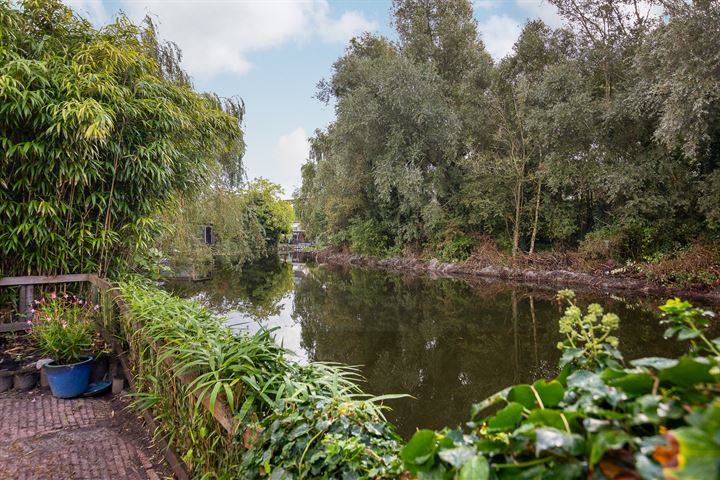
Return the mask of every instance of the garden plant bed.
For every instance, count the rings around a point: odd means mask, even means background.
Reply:
[[[42,357],[28,335],[24,333],[12,333],[0,335],[0,393],[12,389],[26,391],[31,389],[40,383],[41,372],[35,365]],[[110,378],[109,363],[109,358],[107,353],[110,349],[100,338],[96,338],[94,344],[95,357],[92,366],[91,381],[95,381]]]

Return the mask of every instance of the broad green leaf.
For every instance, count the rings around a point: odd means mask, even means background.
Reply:
[[[538,406],[535,395],[532,390],[531,386],[527,384],[520,384],[512,387],[509,392],[507,398],[509,402],[516,402],[528,409],[532,409]]]
[[[563,413],[560,411],[549,409],[536,409],[531,411],[527,418],[522,424],[531,424],[539,426],[547,426],[555,428],[559,430],[565,430],[565,423],[563,420]],[[564,420],[569,421],[567,415]]]
[[[573,456],[581,454],[584,450],[585,445],[582,437],[549,427],[536,429],[536,455],[540,456],[542,452],[551,452],[560,455],[569,455]]]
[[[460,480],[487,480],[489,477],[489,467],[487,459],[481,455],[477,455],[471,459],[471,460],[464,464],[459,473],[458,478]]]
[[[609,385],[616,387],[633,396],[643,395],[651,392],[654,382],[654,380],[652,376],[646,373],[630,373],[620,377],[608,381]]]
[[[453,448],[441,450],[438,455],[440,459],[458,469],[465,465],[468,461],[476,456],[477,452],[475,447],[462,446]]]
[[[684,387],[689,387],[699,383],[710,383],[714,382],[714,377],[710,373],[712,365],[708,363],[704,363],[692,358],[684,356],[679,358],[678,364],[673,367],[661,370],[658,375],[661,380],[665,382],[669,382]]]
[[[560,360],[560,366],[562,367],[573,362],[575,360],[582,358],[584,350],[580,348],[568,348],[564,350]]]
[[[656,370],[660,370],[670,368],[675,366],[678,364],[678,360],[661,357],[648,357],[630,361],[631,365],[638,367],[647,367],[652,368]]]
[[[416,466],[430,467],[434,463],[433,458],[437,450],[436,436],[435,432],[431,430],[423,429],[417,431],[410,440],[400,452],[400,457],[408,464],[412,466]]]
[[[680,480],[688,480],[715,479],[720,478],[720,444],[716,443],[712,437],[704,431],[694,427],[683,427],[670,432],[679,442],[679,466],[675,468],[665,468],[665,473]]]
[[[515,428],[515,427],[520,421],[522,417],[523,405],[514,402],[509,404],[494,415],[488,419],[488,427],[489,431],[509,431]]]
[[[546,408],[557,406],[563,399],[565,392],[564,387],[556,379],[549,382],[543,380],[539,380],[533,384],[533,385]]]

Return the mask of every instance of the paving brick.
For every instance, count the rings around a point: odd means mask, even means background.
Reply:
[[[158,450],[154,448],[140,425],[133,425],[128,422],[139,423],[138,419],[122,410],[122,406],[107,398],[59,400],[37,389],[27,393],[7,392],[0,395],[0,480],[34,480],[38,479],[61,480],[79,480],[118,479],[156,480],[169,477],[169,470]]]

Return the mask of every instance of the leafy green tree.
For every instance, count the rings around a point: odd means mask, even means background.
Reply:
[[[179,66],[179,54],[172,44],[159,43],[151,22],[136,26],[123,15],[107,26],[96,28],[56,0],[29,0],[13,3],[0,0],[0,245],[3,253],[0,263],[0,274],[53,274],[71,272],[94,272],[104,275],[121,269],[137,251],[144,251],[159,228],[154,214],[180,193],[196,191],[225,167],[235,179],[244,145],[239,120],[243,105],[195,92]]]
[[[265,240],[269,246],[274,247],[288,235],[292,233],[292,224],[294,217],[292,204],[281,199],[282,187],[263,178],[258,178],[246,184],[240,193],[246,198],[248,207],[263,229]]]
[[[708,236],[717,236],[720,226],[719,131],[720,37],[717,1],[552,0],[566,23],[554,30],[538,20],[527,22],[510,55],[494,63],[484,50],[468,0],[394,0],[392,11],[398,42],[368,35],[352,41],[347,54],[337,61],[331,81],[321,82],[320,99],[336,99],[337,120],[315,138],[317,152],[304,168],[298,215],[326,243],[353,247],[354,239],[381,239],[387,253],[400,253],[405,246],[450,260],[469,256],[474,239],[490,236],[516,255],[552,246],[565,249],[577,247],[596,258],[651,259]]]
[[[248,263],[265,257],[274,252],[278,244],[290,233],[294,215],[291,204],[280,198],[281,187],[261,178],[247,183],[236,190],[212,186],[193,198],[182,197],[163,211],[160,220],[166,227],[164,234],[158,239],[158,249],[170,260],[175,273],[209,270],[215,260],[222,264],[239,268]],[[208,224],[212,229],[212,241],[208,245],[202,228]]]

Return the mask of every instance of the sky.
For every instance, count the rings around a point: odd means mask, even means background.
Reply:
[[[246,104],[244,128],[247,149],[244,161],[248,178],[263,177],[281,185],[288,199],[301,183],[300,167],[307,159],[309,147],[307,139],[318,128],[325,128],[334,119],[334,108],[314,98],[317,82],[331,76],[333,62],[343,54],[350,38],[366,31],[395,38],[390,21],[391,0],[64,0],[78,13],[98,25],[109,23],[120,10],[137,22],[149,13],[154,18],[161,38],[175,42],[183,52],[182,65],[190,75],[197,91],[213,91],[223,97],[239,96]],[[509,53],[527,19],[540,18],[553,27],[561,24],[554,7],[545,0],[474,0],[474,5],[480,33],[490,54],[497,60]]]

